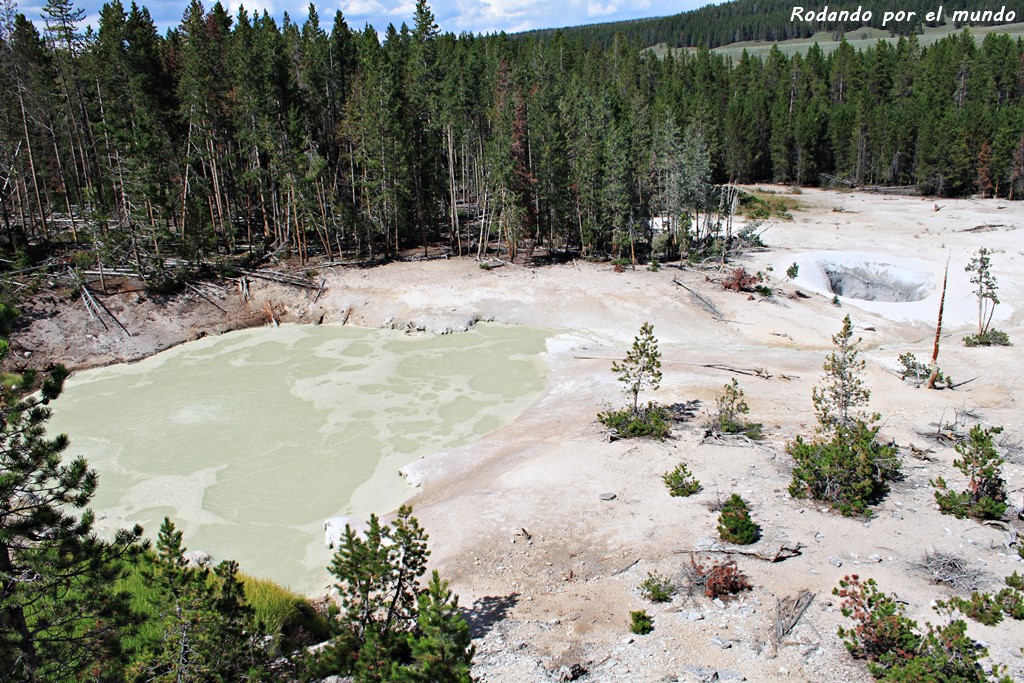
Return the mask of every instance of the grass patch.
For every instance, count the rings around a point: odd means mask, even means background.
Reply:
[[[775,218],[785,220],[793,220],[792,212],[803,208],[799,201],[790,196],[758,191],[741,193],[740,198],[739,214],[751,219],[768,219]]]
[[[325,639],[330,636],[330,627],[325,617],[314,609],[303,596],[270,580],[243,574],[239,576],[242,582],[246,601],[253,610],[255,619],[261,632],[278,638],[283,648],[288,650],[312,637],[314,641]]]

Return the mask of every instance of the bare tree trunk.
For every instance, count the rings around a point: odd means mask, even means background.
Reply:
[[[939,308],[936,332],[934,340],[931,367],[931,372],[927,384],[927,389],[936,389],[936,383],[939,372],[937,363],[937,359],[939,352],[940,339],[944,308],[944,302],[947,284],[949,259],[947,259]]]

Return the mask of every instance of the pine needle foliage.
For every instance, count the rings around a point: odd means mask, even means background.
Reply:
[[[747,504],[738,494],[733,494],[723,505],[719,516],[718,531],[721,539],[726,542],[741,545],[748,545],[756,542],[760,537],[760,528],[751,518]]]
[[[639,395],[645,389],[658,390],[662,378],[661,367],[661,356],[651,323],[644,323],[630,350],[622,361],[612,362],[612,370],[623,385],[630,402],[624,409],[598,412],[598,421],[613,431],[616,436],[623,438],[650,436],[659,439],[665,439],[670,433],[670,413],[666,408],[650,401],[644,406],[639,405]]]
[[[879,443],[877,422],[881,417],[877,414],[868,414],[863,409],[867,404],[871,394],[860,378],[866,364],[859,357],[859,340],[853,340],[852,320],[846,315],[841,332],[833,337],[835,348],[824,363],[825,377],[823,384],[813,390],[812,396],[818,420],[817,434],[808,441],[801,435],[787,445],[787,452],[795,459],[789,493],[796,498],[810,498],[828,503],[843,515],[869,514],[869,506],[881,499],[889,491],[889,482],[899,477],[901,466],[896,445]]]
[[[680,463],[672,470],[664,474],[662,478],[672,497],[687,497],[695,494],[701,490],[701,484],[692,474],[685,463]]]
[[[922,629],[916,621],[906,616],[906,607],[893,596],[880,591],[874,579],[861,580],[856,574],[844,578],[832,593],[840,598],[841,613],[855,623],[852,627],[839,627],[838,634],[854,658],[866,660],[868,670],[876,679],[892,683],[930,683],[934,681],[947,681],[951,683],[1010,683],[1011,679],[1005,673],[1005,667],[993,666],[990,674],[980,664],[988,653],[986,647],[968,636],[964,620],[950,620],[940,627],[927,623]],[[937,611],[949,611],[949,607],[940,603],[935,606]]]
[[[645,322],[640,329],[639,335],[635,338],[631,349],[621,362],[613,362],[612,371],[618,375],[618,380],[624,384],[627,395],[631,398],[632,412],[637,413],[640,392],[644,389],[658,390],[662,378],[661,367],[661,356],[651,323]]]
[[[734,377],[729,384],[724,385],[723,394],[716,401],[716,412],[711,418],[707,428],[725,434],[741,434],[753,440],[760,440],[762,436],[762,424],[748,421],[745,417],[750,411],[749,407],[744,398],[744,392],[739,386],[737,381]]]
[[[473,652],[468,625],[458,608],[457,598],[435,571],[426,589],[418,584],[425,572],[428,555],[427,536],[408,506],[402,506],[393,522],[384,525],[375,515],[371,515],[366,530],[359,534],[348,525],[329,569],[335,578],[342,608],[331,643],[309,666],[312,676],[350,675],[360,683],[395,681],[407,682],[468,683]]]
[[[986,428],[976,424],[970,431],[967,441],[956,444],[955,448],[960,457],[952,462],[968,479],[968,488],[960,493],[948,490],[947,482],[941,477],[931,482],[936,488],[935,497],[941,512],[961,518],[969,516],[981,519],[1001,519],[1008,508],[1006,485],[1002,475],[1003,460],[994,444],[993,435],[1001,433],[1000,427]]]

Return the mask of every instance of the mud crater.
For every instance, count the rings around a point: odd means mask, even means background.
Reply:
[[[818,262],[828,282],[828,289],[834,294],[848,298],[868,301],[891,302],[900,303],[922,301],[930,295],[934,287],[930,274],[902,268],[891,264],[876,262],[854,262],[840,263]]]

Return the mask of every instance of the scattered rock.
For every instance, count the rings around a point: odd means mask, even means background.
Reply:
[[[184,553],[183,558],[189,567],[207,567],[211,562],[211,556],[207,553],[201,550],[191,550]]]
[[[617,498],[617,494],[609,492],[605,493],[599,494],[599,498],[604,501],[609,501],[613,500]]]
[[[728,640],[716,636],[711,638],[710,641],[714,644],[718,646],[723,649],[730,649],[732,646],[732,642]]]
[[[698,680],[703,682],[722,681],[745,681],[746,679],[742,674],[734,670],[722,669],[717,669],[713,667],[704,667],[692,665],[685,665],[684,668],[686,672]]]
[[[562,666],[557,673],[557,680],[561,682],[575,681],[587,674],[587,669],[578,663],[576,663],[569,666]]]
[[[843,560],[839,558],[835,557],[830,557],[829,562],[836,567],[839,568],[843,566]]]
[[[690,621],[696,621],[703,620],[705,617],[703,613],[695,610],[688,613],[687,618]]]

